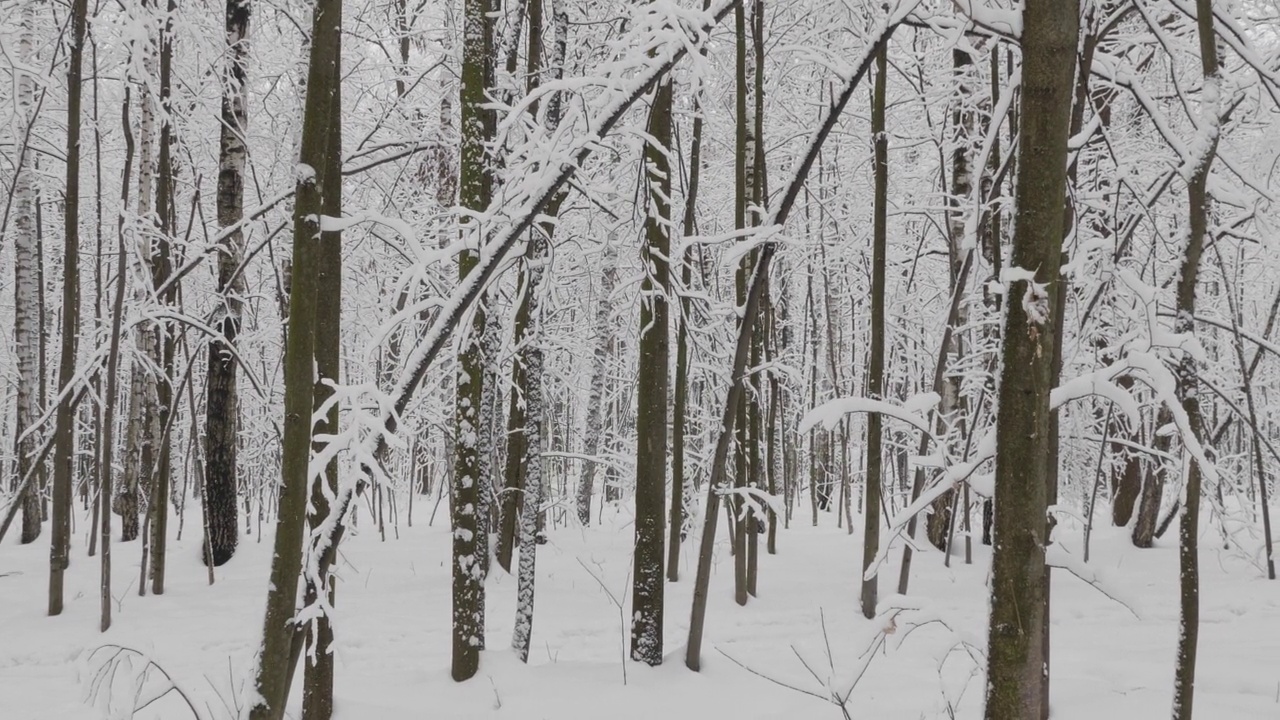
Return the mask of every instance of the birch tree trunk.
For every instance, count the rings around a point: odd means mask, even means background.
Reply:
[[[541,506],[545,492],[542,468],[546,443],[543,431],[546,415],[544,392],[544,362],[539,293],[543,274],[549,261],[549,246],[555,227],[553,222],[543,222],[531,232],[524,262],[528,333],[520,347],[516,363],[525,369],[524,403],[525,407],[521,464],[524,468],[520,537],[520,556],[517,595],[518,601],[512,644],[522,661],[527,663],[532,631],[535,587],[536,549],[540,542]],[[531,94],[541,83],[543,44],[543,0],[528,0],[528,89]],[[567,15],[562,11],[552,11],[555,36],[548,75],[553,82],[562,76],[567,44]],[[554,96],[548,104],[545,119],[546,128],[552,132],[559,124],[560,100]],[[562,193],[552,203],[547,215],[555,219],[564,198]],[[534,103],[529,111],[536,117],[538,113],[538,104]]]
[[[583,453],[585,458],[578,483],[576,497],[578,520],[585,526],[589,524],[594,481],[598,463],[591,459],[599,452],[603,433],[603,422],[608,366],[612,336],[610,321],[612,313],[611,299],[617,283],[616,254],[616,236],[611,232],[602,249],[602,265],[600,295],[596,303],[595,332],[596,343],[593,356],[591,380],[584,431]]]
[[[17,78],[17,101],[15,126],[23,129],[24,137],[18,138],[13,195],[14,229],[14,340],[17,359],[17,398],[15,438],[20,438],[39,418],[41,411],[38,400],[41,383],[40,297],[42,292],[37,265],[40,252],[36,235],[36,203],[34,163],[29,144],[34,118],[34,78],[24,70]],[[42,528],[41,492],[28,491],[22,494],[22,521],[20,542],[26,544],[36,541]],[[36,3],[23,3],[17,50],[18,64],[24,68],[32,67],[34,56],[33,39]],[[15,490],[34,465],[37,446],[37,433],[15,442],[16,473],[11,490]]]
[[[157,389],[153,369],[159,367],[159,342],[155,323],[145,322],[137,325],[134,332],[135,359],[131,364],[130,388],[124,454],[124,466],[117,500],[118,512],[121,516],[121,541],[128,542],[138,538],[143,497],[149,496],[159,437]],[[156,50],[153,46],[153,35],[147,30],[133,51],[142,54],[143,77],[138,80],[139,107],[137,213],[128,226],[133,242],[130,265],[134,288],[131,301],[135,307],[144,307],[151,303],[152,274],[150,263],[155,232],[152,222],[155,149],[155,114]],[[153,1],[141,5],[141,11],[148,14],[153,5]]]
[[[238,409],[237,366],[230,350],[240,333],[242,308],[246,285],[240,266],[244,259],[244,235],[238,228],[225,239],[218,251],[218,303],[212,325],[221,330],[223,337],[210,340],[206,412],[205,506],[207,510],[210,557],[205,560],[218,567],[232,558],[238,543],[237,481],[238,473],[237,444]],[[244,175],[247,156],[246,135],[248,124],[246,101],[248,40],[251,12],[250,0],[227,0],[225,14],[227,65],[222,98],[217,210],[219,226],[226,228],[237,224],[243,219]]]
[[[956,106],[952,114],[952,178],[949,190],[948,235],[952,292],[965,295],[967,275],[962,274],[969,198],[973,187],[972,150],[971,146],[975,120],[974,113],[970,106],[975,97],[972,79],[974,62],[968,50],[958,48],[952,51],[953,75],[957,84]],[[926,533],[932,545],[946,552],[948,531],[952,523],[953,492],[948,491],[934,501],[926,523]],[[960,378],[944,371],[944,380],[941,390],[940,416],[953,423],[962,422],[962,406]],[[964,351],[960,330],[968,324],[967,305],[962,301],[956,308],[955,318],[948,318],[954,328],[944,355],[944,364],[951,365],[959,361]]]

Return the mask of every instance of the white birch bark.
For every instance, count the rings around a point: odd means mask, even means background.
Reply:
[[[15,261],[14,335],[18,371],[16,433],[18,438],[38,420],[40,409],[37,404],[39,388],[39,312],[38,251],[35,227],[35,196],[33,160],[27,146],[34,110],[34,79],[25,69],[31,66],[34,54],[35,3],[23,3],[17,53],[22,71],[18,71],[15,148],[17,173],[13,196]],[[40,534],[41,524],[40,492],[27,492],[24,497],[21,542],[33,542]],[[15,484],[20,483],[32,466],[37,441],[34,435],[17,444],[15,449],[17,457]]]
[[[583,455],[589,458],[595,456],[599,450],[602,433],[602,414],[609,357],[611,307],[610,300],[615,288],[617,279],[616,264],[616,237],[612,232],[603,249],[601,293],[596,303],[596,317],[595,324],[596,344],[584,432]],[[577,490],[577,511],[580,522],[585,526],[590,522],[590,508],[596,464],[593,460],[585,460]]]

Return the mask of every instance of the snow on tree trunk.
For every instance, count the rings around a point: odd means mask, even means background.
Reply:
[[[476,305],[469,330],[464,336],[459,350],[456,378],[452,561],[452,678],[460,682],[473,677],[479,668],[479,651],[484,645],[485,607],[484,583],[486,546],[481,547],[482,531],[480,524],[489,520],[481,515],[488,477],[485,473],[489,448],[482,445],[482,425],[491,419],[483,416],[485,375],[484,340],[487,310],[483,301]],[[487,164],[485,144],[489,138],[489,111],[485,109],[492,59],[492,32],[488,0],[465,0],[460,100],[461,106],[461,159],[459,171],[459,204],[470,211],[483,212],[491,200],[492,186]],[[458,277],[463,281],[480,264],[478,251],[469,248],[458,256]],[[483,233],[476,219],[466,219],[461,230],[469,245],[478,246]]]
[[[317,277],[321,269],[316,244],[321,239],[320,218],[325,209],[323,195],[329,187],[328,145],[333,137],[332,124],[340,121],[333,104],[338,82],[332,60],[340,57],[342,0],[318,0],[313,14],[307,95],[293,217],[293,276],[290,291],[288,340],[284,363],[285,385],[281,478],[274,545],[261,648],[255,663],[254,703],[248,711],[249,720],[282,720],[300,636],[294,627],[310,482],[315,371],[315,337],[317,313]]]
[[[1196,0],[1196,14],[1203,82],[1200,100],[1199,137],[1186,161],[1189,215],[1187,244],[1177,283],[1176,315],[1173,331],[1182,337],[1195,338],[1196,290],[1200,260],[1209,236],[1211,198],[1208,189],[1211,169],[1217,152],[1223,105],[1221,72],[1219,65],[1212,0]],[[1199,624],[1198,528],[1202,476],[1211,473],[1198,458],[1187,459],[1187,476],[1179,526],[1180,611],[1173,709],[1173,720],[1192,720]],[[1181,404],[1192,437],[1183,439],[1184,448],[1202,442],[1203,433],[1199,394],[1199,373],[1195,355],[1184,346],[1178,354],[1174,370],[1177,397]]]
[[[522,464],[524,468],[523,497],[520,522],[520,548],[517,593],[517,608],[512,643],[522,662],[527,662],[530,647],[534,604],[536,549],[538,544],[539,520],[543,491],[542,454],[544,450],[544,440],[541,428],[544,416],[543,353],[540,343],[537,292],[547,255],[548,240],[542,233],[551,229],[549,225],[532,232],[525,260],[527,264],[530,336],[520,351],[520,361],[526,371],[525,420]],[[531,6],[540,5],[540,0],[532,0]]]
[[[630,651],[631,659],[655,666],[662,663],[665,547],[668,409],[669,321],[671,204],[671,166],[669,154],[672,135],[672,81],[665,79],[656,84],[647,127],[649,139],[644,151],[645,175],[648,186],[648,204],[640,258],[645,275],[641,285],[639,358],[638,362],[636,432],[635,536]]]

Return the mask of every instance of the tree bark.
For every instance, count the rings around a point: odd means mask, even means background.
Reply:
[[[617,281],[616,256],[616,238],[611,232],[602,249],[602,265],[600,294],[596,302],[595,333],[595,347],[593,356],[591,381],[587,404],[582,452],[586,458],[579,477],[576,493],[576,504],[578,519],[584,527],[590,523],[590,509],[593,493],[594,478],[598,463],[591,459],[599,452],[602,438],[608,365],[612,341],[611,322],[612,309],[611,300]]]
[[[173,384],[175,351],[176,347],[172,322],[156,324],[156,351],[162,376],[154,380],[156,391],[156,421],[154,427],[159,430],[155,443],[155,466],[151,477],[150,528],[150,572],[153,594],[164,594],[168,513],[171,479],[170,459],[171,445],[169,432],[170,418],[175,409]],[[168,0],[167,10],[160,34],[160,106],[163,113],[160,133],[156,205],[160,230],[150,260],[152,284],[157,289],[170,288],[161,292],[159,299],[164,305],[176,304],[177,286],[167,283],[172,273],[172,253],[171,240],[175,231],[173,137],[172,108],[170,103],[173,47],[173,18],[177,11],[176,0]]]
[[[249,711],[250,720],[282,720],[287,701],[295,633],[293,629],[308,499],[314,393],[318,276],[320,271],[321,215],[325,210],[324,195],[333,179],[328,177],[327,155],[333,125],[341,120],[334,112],[334,96],[337,91],[335,67],[341,52],[341,22],[342,0],[317,0],[314,8],[306,101],[294,215],[293,277],[290,292],[289,323],[285,362],[285,409],[282,450],[282,482],[279,493],[273,556],[263,633],[254,686],[258,701]]]
[[[1193,338],[1195,333],[1196,290],[1200,260],[1208,237],[1211,199],[1207,187],[1218,144],[1222,90],[1215,35],[1212,0],[1197,0],[1196,8],[1203,83],[1198,131],[1204,134],[1189,161],[1190,176],[1188,180],[1189,223],[1187,246],[1178,278],[1174,332]],[[1192,720],[1199,623],[1198,528],[1202,472],[1201,464],[1194,459],[1188,462],[1188,471],[1179,527],[1180,617],[1172,717],[1176,720]],[[1176,391],[1193,437],[1184,440],[1184,447],[1190,440],[1200,444],[1204,437],[1199,399],[1198,368],[1193,354],[1183,349],[1175,367]]]
[[[317,265],[314,343],[316,377],[313,405],[314,413],[322,418],[315,425],[315,433],[336,436],[340,431],[340,407],[334,402],[322,416],[323,404],[331,399],[341,376],[342,233],[325,231],[320,234]],[[307,628],[306,646],[309,660],[304,677],[303,720],[329,720],[333,714],[334,660],[332,652],[334,633],[328,609],[336,603],[336,578],[329,571],[334,556],[330,552],[318,576],[307,574],[303,593],[306,606],[318,603],[322,594],[327,595],[327,606]],[[321,201],[325,218],[340,218],[342,214],[342,183],[341,172],[342,122],[329,122],[328,127],[325,178]],[[336,494],[338,483],[338,460],[334,455],[324,468],[323,477],[309,478],[312,510],[308,514],[308,527],[313,531],[326,520],[330,509],[329,498]],[[341,60],[339,52],[328,66],[331,75],[330,118],[341,118]],[[324,442],[314,441],[315,453],[324,450]]]
[[[667,554],[667,580],[676,583],[679,578],[680,547],[685,532],[686,512],[693,492],[685,468],[685,440],[687,424],[690,367],[689,324],[693,308],[687,294],[681,294],[679,300],[680,311],[677,315],[677,336],[676,367],[673,392],[672,429],[672,493]],[[696,231],[697,204],[701,173],[703,128],[702,103],[702,91],[700,87],[693,92],[693,123],[689,159],[689,170],[682,225],[682,236],[690,238]],[[680,259],[681,288],[688,293],[692,280],[692,246],[686,248]],[[711,0],[703,0],[703,10],[708,8]],[[706,56],[705,46],[700,49],[700,55]]]
[[[64,206],[64,279],[62,305],[62,340],[58,388],[69,388],[75,378],[77,342],[79,323],[79,189],[83,51],[87,22],[87,0],[73,0],[71,7],[68,72],[66,175]],[[53,462],[50,573],[48,615],[60,615],[63,608],[64,573],[69,564],[71,517],[72,454],[74,447],[74,401],[69,393],[58,405],[55,422],[55,441]]]
[[[481,345],[486,323],[486,309],[482,302],[474,311],[470,331],[459,351],[456,381],[456,430],[454,450],[452,612],[452,678],[459,682],[471,678],[478,671],[479,651],[483,645],[485,620],[484,567],[480,556],[489,550],[479,545],[480,523],[489,520],[479,515],[488,477],[483,474],[484,458],[489,449],[479,446],[482,419],[480,411],[484,398],[484,359]],[[464,0],[463,62],[460,93],[461,113],[461,154],[458,204],[467,209],[483,213],[491,200],[492,188],[485,148],[489,124],[485,103],[492,59],[492,39],[488,0]],[[464,281],[480,261],[478,251],[470,248],[459,255],[459,279]],[[469,243],[479,244],[482,235],[475,220],[465,220],[462,231]]]
[[[1042,717],[1044,662],[1043,644],[1047,465],[1044,460],[1049,448],[1054,331],[1064,317],[1058,299],[1070,113],[1079,26],[1078,0],[1029,0],[1023,12],[1023,107],[1018,155],[1017,216],[1010,269],[1006,284],[1007,306],[998,404],[993,573],[988,649],[987,720],[1024,720]]]
[[[631,659],[655,666],[662,663],[663,644],[665,493],[667,463],[669,328],[671,189],[669,150],[671,146],[672,82],[664,77],[655,88],[647,126],[649,139],[644,152],[649,203],[640,258],[646,273],[641,286],[640,331],[637,391],[636,438],[635,543],[632,591]]]
[[[40,356],[42,341],[40,323],[40,299],[43,289],[37,268],[41,252],[36,232],[36,201],[34,156],[29,158],[31,130],[34,124],[34,79],[29,72],[21,72],[17,79],[16,126],[25,128],[25,136],[19,149],[13,188],[14,236],[14,346],[17,357],[17,401],[15,431],[16,472],[11,490],[32,470],[37,437],[35,432],[22,438],[40,417],[39,393],[42,379]],[[22,498],[22,520],[20,542],[27,545],[38,538],[42,525],[41,493],[27,491]],[[34,58],[35,3],[24,3],[22,7],[17,52],[18,62],[23,67],[32,67]]]
[[[230,351],[240,332],[245,281],[239,269],[244,259],[244,234],[238,229],[226,237],[218,252],[218,306],[211,324],[222,332],[223,337],[209,341],[206,412],[205,461],[205,504],[208,521],[209,562],[216,566],[226,563],[236,551],[239,533],[237,504],[238,472],[237,443],[238,408],[237,365]],[[243,218],[244,174],[247,157],[246,135],[248,127],[246,98],[248,47],[251,7],[249,0],[227,0],[225,14],[227,65],[222,98],[217,210],[218,224],[224,228],[238,225]]]
[[[871,341],[867,393],[872,399],[881,400],[884,395],[884,378],[887,242],[888,148],[885,120],[887,72],[887,53],[883,47],[876,56],[876,72],[872,108],[872,131],[874,147],[874,188],[871,308]],[[876,615],[878,576],[866,577],[865,573],[872,565],[879,550],[881,492],[883,485],[883,417],[878,413],[871,413],[867,418],[866,460],[864,523],[864,541],[861,586],[861,607],[864,617],[871,619]]]

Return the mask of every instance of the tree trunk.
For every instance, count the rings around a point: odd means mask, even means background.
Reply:
[[[15,171],[13,195],[14,231],[14,344],[17,357],[17,400],[15,434],[16,473],[10,489],[16,491],[19,483],[33,468],[38,432],[22,438],[39,418],[42,410],[38,401],[42,378],[40,356],[42,341],[40,325],[40,299],[43,289],[37,268],[41,252],[36,234],[37,199],[35,189],[35,163],[29,145],[35,118],[34,99],[34,79],[29,72],[21,72],[17,79],[17,103],[15,125],[25,129]],[[42,530],[41,492],[25,492],[22,497],[22,521],[20,543],[34,543]],[[33,38],[36,3],[23,3],[17,51],[18,64],[23,67],[32,67],[34,58]]]
[[[334,111],[334,95],[338,92],[335,69],[341,50],[341,22],[342,0],[317,0],[314,12],[300,163],[293,218],[294,238],[288,336],[285,361],[285,412],[282,448],[282,482],[279,491],[275,541],[263,633],[254,686],[258,701],[249,711],[250,720],[281,720],[287,701],[294,639],[293,620],[295,615],[308,499],[314,393],[318,276],[321,270],[321,254],[315,248],[321,240],[320,216],[326,210],[323,197],[335,179],[328,177],[328,145],[333,136],[332,125],[341,121]]]
[[[647,128],[649,139],[644,152],[648,200],[644,239],[641,249],[641,263],[646,272],[641,286],[640,329],[637,393],[636,436],[635,537],[630,658],[654,666],[662,663],[663,635],[665,496],[667,465],[669,322],[668,296],[670,292],[671,164],[669,158],[672,133],[672,80],[663,78],[655,87]]]
[[[490,449],[479,446],[480,423],[489,421],[479,413],[484,399],[484,359],[481,345],[487,319],[483,303],[475,308],[470,332],[459,351],[456,387],[456,423],[453,503],[452,640],[451,676],[458,682],[471,678],[478,670],[480,648],[484,645],[484,567],[479,556],[488,549],[479,545],[480,523],[488,520],[479,516],[481,495],[490,479],[483,474],[484,456]],[[489,0],[465,0],[463,63],[461,80],[461,150],[459,204],[467,209],[482,213],[490,202],[492,186],[485,155],[488,121],[485,105],[492,51]],[[459,279],[465,279],[479,263],[479,253],[471,248],[458,256]],[[477,244],[481,239],[475,220],[464,221],[463,236],[473,237]]]
[[[543,427],[546,416],[544,394],[543,357],[539,292],[542,276],[549,261],[549,247],[555,224],[551,222],[545,222],[531,232],[525,258],[525,306],[527,310],[528,335],[519,349],[516,364],[525,368],[525,426],[520,429],[524,438],[522,464],[525,468],[521,520],[520,558],[517,593],[518,603],[512,643],[522,661],[527,663],[532,632],[536,568],[536,549],[541,540],[541,506],[544,493],[543,456],[546,445]],[[530,94],[541,82],[541,59],[543,51],[543,0],[529,0],[528,87]],[[567,39],[567,16],[558,12],[554,17],[555,36],[549,74],[553,81],[562,77]],[[556,96],[549,102],[546,114],[546,127],[553,132],[559,123],[560,101]],[[556,217],[563,198],[563,193],[548,211],[549,217]],[[530,111],[536,118],[538,104],[534,103]]]
[[[1203,81],[1200,130],[1207,135],[1195,148],[1189,161],[1191,173],[1188,181],[1189,220],[1188,241],[1177,284],[1177,314],[1173,330],[1187,337],[1195,336],[1196,287],[1200,260],[1209,231],[1210,199],[1207,187],[1218,144],[1222,91],[1211,0],[1197,0],[1196,9]],[[1179,567],[1180,571],[1180,630],[1178,638],[1173,709],[1173,720],[1191,720],[1192,715],[1199,626],[1198,527],[1202,470],[1199,461],[1189,460],[1184,500],[1180,517]],[[1199,445],[1204,437],[1198,394],[1198,368],[1191,352],[1182,350],[1175,369],[1176,391],[1193,437],[1184,439],[1184,447],[1193,441]]]
[[[1137,509],[1138,516],[1134,524],[1132,535],[1132,543],[1139,548],[1148,548],[1152,547],[1159,523],[1159,513],[1161,505],[1166,474],[1169,470],[1169,464],[1161,458],[1144,463],[1146,470],[1143,474]],[[1168,408],[1162,406],[1157,412],[1153,431],[1155,448],[1166,455],[1172,448],[1172,437],[1166,434],[1155,434],[1155,430],[1166,426],[1174,420]]]
[[[680,545],[684,536],[687,508],[691,500],[692,488],[686,475],[685,460],[685,448],[689,392],[690,352],[688,332],[693,305],[685,293],[679,297],[680,311],[677,316],[677,353],[672,418],[672,493],[667,554],[667,580],[676,583],[679,578]],[[697,203],[701,174],[702,146],[704,122],[702,114],[702,90],[699,86],[693,93],[693,123],[689,159],[689,171],[682,226],[684,238],[696,233]],[[680,260],[681,288],[687,293],[692,282],[692,246],[686,248]],[[703,9],[708,9],[710,0],[703,0]],[[706,47],[700,48],[700,55],[706,57]]]
[[[240,266],[244,259],[244,234],[238,229],[226,237],[218,252],[218,303],[211,325],[221,330],[223,337],[210,340],[207,384],[205,454],[205,504],[208,521],[209,562],[218,567],[233,557],[238,541],[237,489],[238,485],[237,433],[238,415],[237,365],[230,351],[240,333],[243,296],[247,289]],[[248,42],[251,8],[250,0],[227,0],[225,12],[228,63],[222,98],[217,210],[219,226],[225,228],[238,224],[243,218],[244,174],[247,157],[246,135],[248,124],[246,99]]]
[[[156,346],[158,365],[163,375],[155,381],[157,406],[156,411],[155,469],[151,477],[152,489],[150,507],[150,571],[153,594],[163,594],[164,590],[168,513],[171,479],[170,461],[171,447],[168,429],[176,405],[173,400],[174,359],[176,344],[171,322],[157,324]],[[165,286],[172,274],[172,254],[171,241],[175,227],[174,193],[173,130],[170,99],[173,49],[173,18],[177,11],[176,0],[168,0],[167,11],[160,35],[160,106],[163,112],[159,146],[156,208],[160,230],[150,260],[152,284],[158,290]],[[165,305],[175,305],[178,290],[175,285],[161,294],[159,300]]]
[[[987,720],[1028,720],[1042,717],[1044,671],[1043,643],[1047,464],[1043,461],[1050,448],[1050,398],[1055,325],[1064,321],[1058,293],[1071,102],[1079,27],[1078,0],[1030,0],[1023,11],[1023,109],[1018,160],[1017,218],[1007,291],[1008,299],[998,403],[993,574],[988,649]]]
[[[882,47],[876,58],[876,71],[872,111],[872,133],[874,141],[874,189],[871,309],[871,341],[867,393],[872,399],[881,400],[884,396],[884,377],[887,243],[888,147],[885,123],[887,70],[887,54]],[[883,483],[883,419],[880,413],[871,413],[867,418],[866,460],[864,523],[863,576],[861,580],[861,603],[863,616],[871,620],[876,615],[878,576],[866,577],[865,573],[872,565],[879,550],[880,508]]]
[[[64,204],[65,240],[63,263],[62,336],[58,388],[69,388],[75,378],[77,341],[79,322],[79,255],[78,251],[79,189],[83,51],[87,22],[87,0],[73,0],[71,7],[68,74],[66,177]],[[71,518],[72,453],[75,446],[74,425],[75,404],[69,394],[58,405],[55,423],[55,433],[49,593],[48,614],[52,616],[61,614],[63,607],[64,572],[69,565]]]
[[[342,249],[340,232],[322,232],[319,239],[316,287],[316,313],[313,346],[316,374],[313,405],[314,413],[318,415],[334,393],[334,388],[341,380]],[[323,570],[319,576],[307,575],[304,590],[304,604],[317,604],[323,594],[327,596],[327,606],[307,628],[306,644],[309,661],[304,675],[303,720],[329,720],[333,714],[334,659],[332,652],[334,635],[329,610],[336,601],[336,577]],[[342,214],[342,180],[341,176],[342,140],[341,122],[329,122],[324,174],[325,182],[321,200],[324,217],[339,218]],[[327,519],[330,509],[329,498],[336,494],[338,483],[338,461],[336,455],[327,462],[322,479],[312,480],[310,491],[312,511],[308,513],[308,524],[312,532]],[[341,53],[334,55],[327,69],[331,73],[330,118],[341,118]],[[315,433],[333,435],[339,434],[340,407],[335,402],[316,426]],[[324,450],[324,443],[313,442],[315,452]],[[325,567],[332,566],[332,556],[330,551]]]
[[[582,451],[585,457],[576,492],[576,503],[578,519],[585,526],[589,524],[594,478],[598,463],[591,459],[599,452],[603,433],[602,426],[606,400],[605,393],[612,336],[610,325],[612,311],[611,300],[617,281],[616,256],[616,237],[611,233],[603,247],[600,295],[596,302],[595,333],[596,343],[592,363],[593,367],[585,421],[583,446]]]
[[[121,516],[121,541],[128,542],[137,539],[140,529],[142,498],[149,496],[161,431],[158,420],[157,381],[145,362],[134,360],[131,365],[130,390],[124,454],[124,466],[117,498],[117,511]],[[132,302],[140,308],[151,302],[148,286],[152,281],[152,243],[155,232],[152,221],[154,176],[155,112],[152,86],[157,76],[155,54],[150,33],[146,33],[138,44],[144,75],[138,82],[139,113],[137,215],[128,226],[134,245],[130,265],[134,284]],[[135,354],[139,358],[146,358],[155,368],[161,364],[158,330],[154,322],[145,322],[137,325],[134,331]],[[148,13],[154,4],[148,3],[142,6]]]
[[[957,103],[952,113],[952,174],[949,192],[948,235],[952,292],[965,295],[968,274],[962,274],[965,252],[968,200],[973,190],[972,142],[976,115],[970,105],[976,100],[972,79],[974,64],[973,57],[968,50],[957,48],[952,51],[953,75],[957,84]],[[932,504],[926,523],[926,535],[933,546],[947,553],[947,535],[952,523],[952,509],[955,504],[952,490],[940,495]],[[968,421],[962,417],[961,377],[944,372],[939,413],[957,428]],[[962,302],[956,306],[955,317],[949,319],[955,329],[949,337],[949,345],[945,350],[945,364],[950,366],[962,360],[963,348],[960,332],[967,325],[968,317],[966,304]]]

